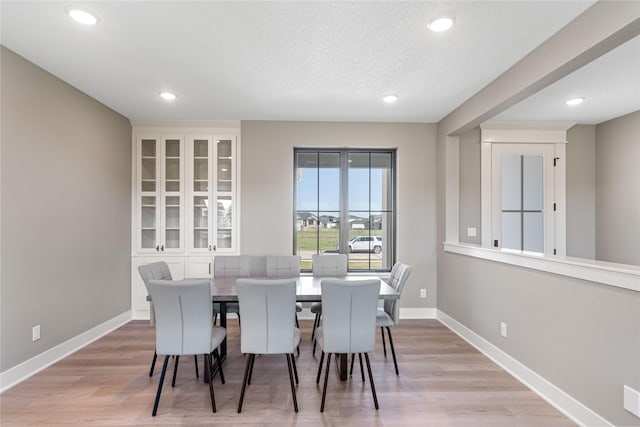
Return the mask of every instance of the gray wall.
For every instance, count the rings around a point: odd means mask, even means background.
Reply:
[[[595,259],[596,253],[596,134],[594,125],[576,125],[569,129],[567,133],[566,160],[566,256]]]
[[[481,244],[481,174],[481,157],[480,128],[476,127],[460,136],[460,163],[459,178],[460,194],[459,221],[460,225],[459,236],[460,242],[476,244]],[[476,237],[467,237],[467,227],[476,227]]]
[[[435,203],[436,181],[436,142],[435,125],[421,124],[352,123],[336,122],[278,122],[242,121],[241,187],[241,252],[247,254],[292,254],[293,247],[293,147],[374,147],[397,148],[397,197],[398,207],[397,230],[397,259],[413,266],[413,272],[404,290],[401,307],[435,307],[436,295],[435,277],[436,207]],[[419,299],[419,288],[427,288],[427,299]]]
[[[597,183],[596,198],[597,202],[596,225],[596,257],[600,260],[640,265],[640,111],[599,124],[596,129],[596,171]]]
[[[0,46],[1,52],[1,232],[1,288],[0,292],[1,372],[12,367],[129,310],[131,305],[130,280],[131,128],[127,119],[5,48]],[[31,332],[36,323],[41,325],[41,340],[32,343]]]
[[[623,384],[640,391],[640,293],[615,287],[446,252],[438,244],[438,308],[468,328],[542,376],[615,425],[638,425],[639,419],[623,408]],[[438,242],[444,241],[446,194],[446,135],[459,135],[473,128],[543,87],[556,81],[610,48],[614,48],[638,33],[629,29],[638,18],[637,2],[598,2],[584,14],[467,101],[438,123]],[[508,322],[509,338],[504,340],[499,334],[499,321]]]

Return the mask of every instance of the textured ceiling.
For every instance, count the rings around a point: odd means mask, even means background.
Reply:
[[[437,122],[593,4],[593,1],[520,1],[410,2],[406,1],[352,2],[191,2],[187,1],[113,2],[2,1],[0,43],[132,120],[305,120]],[[73,23],[64,10],[70,4],[95,13],[100,21],[92,28]],[[446,33],[432,33],[425,26],[430,19],[446,13],[455,17],[455,25]],[[171,104],[157,97],[160,90],[174,91],[179,97]],[[401,97],[394,105],[383,104],[381,96],[392,91]]]

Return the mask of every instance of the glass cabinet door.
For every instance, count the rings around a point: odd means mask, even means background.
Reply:
[[[144,138],[139,141],[139,164],[140,168],[138,185],[139,189],[138,195],[140,208],[139,213],[139,234],[139,245],[141,249],[155,249],[159,245],[158,240],[158,232],[157,228],[159,211],[157,207],[157,191],[159,186],[157,181],[158,169],[158,144],[156,139],[149,138],[145,139]]]
[[[235,138],[218,138],[216,141],[216,165],[217,169],[216,186],[216,245],[218,250],[227,250],[231,251],[235,249],[235,236],[236,232],[235,227],[235,171]]]
[[[211,225],[209,213],[209,205],[211,186],[211,170],[210,166],[211,162],[211,153],[212,149],[211,138],[195,138],[191,141],[192,147],[192,183],[192,203],[193,207],[192,230],[192,236],[193,240],[191,249],[197,251],[208,252],[214,250],[210,241],[210,233]]]
[[[164,207],[163,214],[162,229],[164,238],[160,245],[160,251],[178,251],[182,249],[183,233],[182,203],[183,185],[183,177],[184,173],[182,164],[183,154],[183,140],[178,138],[163,138],[164,157],[163,172],[163,203]]]

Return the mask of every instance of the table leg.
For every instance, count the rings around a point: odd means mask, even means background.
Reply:
[[[348,371],[347,367],[348,363],[347,364],[348,358],[348,354],[340,354],[339,357],[339,362],[338,367],[339,373],[339,377],[341,381],[346,381],[348,378]]]

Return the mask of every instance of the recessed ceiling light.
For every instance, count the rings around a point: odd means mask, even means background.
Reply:
[[[396,94],[388,94],[383,96],[383,101],[386,103],[392,103],[396,102],[399,98],[400,97]]]
[[[440,32],[448,30],[453,24],[453,19],[449,17],[442,17],[432,21],[428,23],[427,27],[434,32]]]
[[[71,18],[80,23],[86,25],[95,25],[97,22],[97,18],[92,14],[82,10],[76,9],[69,9],[67,12]]]
[[[565,103],[568,105],[573,106],[581,104],[585,99],[584,97],[576,97],[578,98],[573,98],[566,101]]]
[[[166,100],[171,101],[176,99],[176,95],[174,93],[168,92],[160,92],[159,94],[162,98]]]

